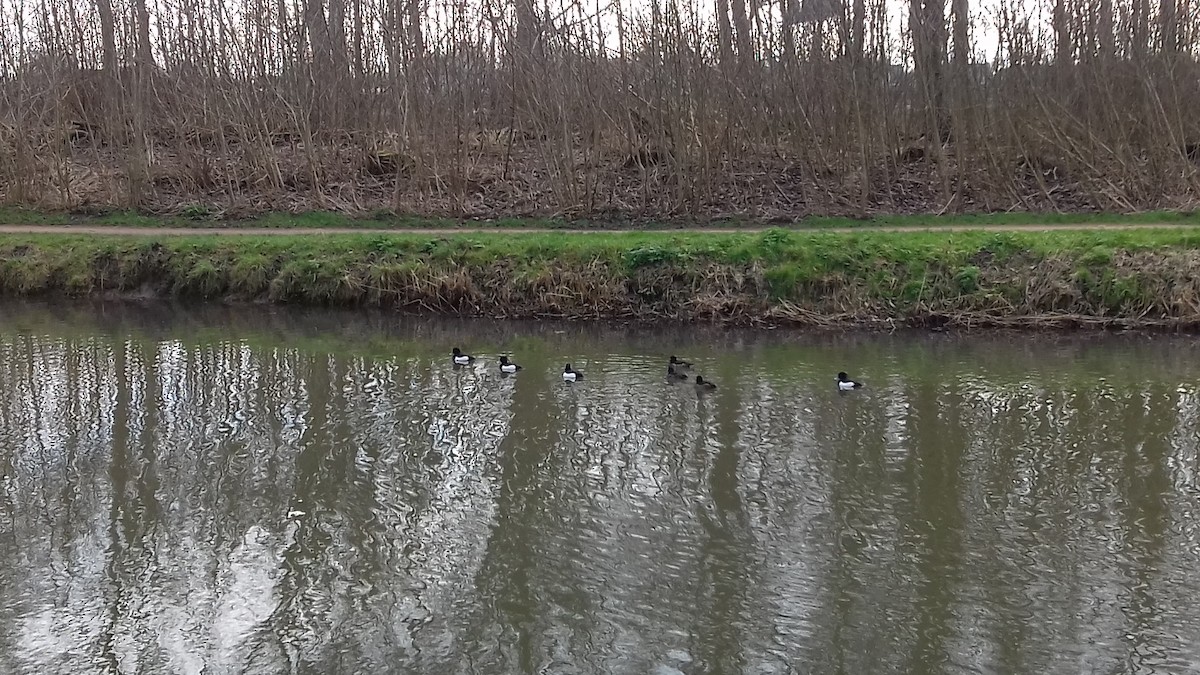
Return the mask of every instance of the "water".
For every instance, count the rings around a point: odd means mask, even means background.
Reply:
[[[0,673],[1180,673],[1200,671],[1200,348],[1194,339],[1136,336],[828,335],[736,332],[679,327],[654,331],[582,325],[436,321],[348,313],[212,308],[0,306]],[[663,380],[666,357],[675,351],[720,385],[709,395]],[[840,396],[832,378],[842,368],[867,381],[866,390]],[[472,368],[453,369],[447,355],[455,344],[487,358]],[[513,378],[494,370],[497,355],[510,352],[525,369]],[[557,374],[568,359],[588,377],[579,385],[564,385]]]

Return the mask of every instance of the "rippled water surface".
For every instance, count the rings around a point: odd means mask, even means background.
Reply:
[[[1194,339],[1137,336],[837,335],[679,328],[653,331],[584,325],[437,321],[351,313],[212,308],[0,306],[0,673],[124,673],[1200,673],[1200,349]],[[687,357],[720,388],[704,395],[662,377],[669,353]],[[835,392],[832,375],[842,368],[865,379],[869,387],[846,396]],[[482,358],[471,367],[454,369],[447,355],[456,344]],[[505,352],[525,367],[516,377],[501,377],[495,363]],[[574,386],[559,380],[566,360],[588,375]]]

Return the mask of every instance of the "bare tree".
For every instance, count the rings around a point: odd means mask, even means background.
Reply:
[[[947,36],[945,10],[945,0],[911,0],[910,19],[916,80],[920,89],[920,99],[925,109],[926,125],[931,137],[941,142],[947,141],[949,134],[949,118],[946,103],[946,88],[945,71]]]
[[[430,215],[479,216],[547,214],[651,218],[744,215],[785,218],[807,214],[960,209],[1147,209],[1200,204],[1200,67],[1197,63],[1200,16],[1179,0],[1051,0],[1001,4],[972,18],[969,0],[911,0],[903,30],[888,0],[720,0],[710,5],[677,0],[595,2],[587,0],[148,0],[0,0],[0,200],[66,208],[129,204],[163,213],[198,208],[222,215],[319,208],[361,212],[386,208]],[[998,44],[994,55],[972,51],[984,42]]]
[[[1159,20],[1161,41],[1160,48],[1163,53],[1173,54],[1179,50],[1179,30],[1176,0],[1160,0]]]
[[[1069,0],[1054,0],[1053,19],[1053,24],[1055,39],[1055,61],[1057,65],[1066,67],[1072,63],[1072,48],[1073,44],[1070,32],[1070,21],[1068,5]]]

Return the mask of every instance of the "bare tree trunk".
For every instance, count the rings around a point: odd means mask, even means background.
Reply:
[[[104,83],[100,88],[96,100],[104,135],[112,139],[118,138],[120,134],[119,116],[117,110],[119,99],[118,65],[115,31],[115,20],[111,0],[95,0],[100,22],[102,52],[101,56],[102,70],[101,79]]]
[[[324,75],[330,68],[332,60],[332,47],[329,28],[324,7],[323,0],[305,0],[303,9],[304,13],[304,26],[312,53],[312,64],[317,70],[320,75]]]
[[[397,78],[401,70],[402,56],[401,17],[401,9],[400,0],[386,0],[380,22],[380,35],[383,45],[383,55],[386,61],[388,75]]]
[[[790,63],[794,62],[796,54],[795,22],[785,20],[781,27],[781,35],[783,51],[781,60],[785,63]],[[798,0],[779,0],[779,5],[781,16],[786,17],[791,16],[795,11],[794,7]]]
[[[1069,11],[1066,4],[1068,0],[1055,0],[1053,11],[1052,21],[1055,38],[1055,64],[1061,67],[1069,65],[1072,60],[1072,43],[1069,28]]]
[[[512,48],[512,79],[514,111],[527,111],[532,109],[536,96],[533,79],[533,64],[539,36],[538,17],[532,0],[515,0],[516,27],[514,44]]]
[[[969,0],[952,0],[953,24],[953,95],[950,102],[953,125],[952,133],[956,156],[963,157],[971,151],[972,125],[971,114],[974,109],[971,71],[971,50],[969,24]],[[961,199],[963,189],[967,180],[965,162],[960,161],[956,163],[955,199]]]
[[[328,108],[330,112],[330,123],[340,128],[347,124],[347,114],[358,110],[353,98],[355,93],[354,88],[347,86],[347,75],[349,71],[349,53],[345,27],[345,19],[346,11],[345,0],[329,0],[328,21],[329,46],[330,52],[329,64],[330,69],[327,78],[323,80],[328,98]]]
[[[953,26],[953,53],[954,75],[953,79],[954,97],[952,104],[955,109],[955,115],[958,119],[955,132],[961,141],[965,124],[964,116],[971,107],[972,80],[971,73],[971,46],[969,22],[970,0],[952,0]]]
[[[144,139],[146,132],[147,107],[151,102],[151,78],[154,65],[150,41],[149,26],[149,16],[146,6],[145,0],[134,0],[133,5],[136,28],[136,51],[137,57],[134,66],[132,97],[134,132],[139,139]],[[139,156],[138,161],[145,159]]]
[[[754,59],[753,39],[747,7],[746,0],[729,0],[731,7],[736,36],[739,66],[743,69],[751,63]]]
[[[70,20],[70,25],[68,29],[72,36],[66,39],[69,45],[71,38],[75,40],[75,44],[82,44],[85,42],[78,9],[74,0],[66,0],[67,8],[67,13]]]
[[[426,62],[426,45],[422,26],[423,8],[422,0],[407,0],[406,10],[407,22],[406,36],[407,36],[409,71],[408,86],[411,112],[419,117],[423,116],[429,85],[429,75]]]
[[[115,20],[111,0],[96,0],[100,22],[102,46],[102,61],[103,69],[111,75],[115,75],[117,62],[117,58],[115,34]]]
[[[407,31],[408,43],[410,51],[410,59],[415,63],[419,63],[425,55],[426,49],[422,25],[422,0],[407,0],[407,14],[408,22]]]
[[[1100,0],[1099,5],[1098,27],[1099,37],[1099,52],[1103,58],[1109,58],[1115,54],[1114,22],[1114,8],[1111,0]]]
[[[406,94],[405,68],[406,52],[404,29],[407,4],[401,4],[406,0],[386,0],[380,27],[387,67],[388,87],[393,98],[393,104],[390,108],[390,114],[385,119],[385,125],[398,127],[402,136],[407,137],[409,130],[409,117],[406,107],[411,102]],[[399,209],[400,185],[397,181],[393,199],[394,207]]]
[[[350,37],[350,46],[351,74],[361,83],[365,75],[364,48],[364,24],[362,8],[363,0],[352,0],[352,33]]]
[[[910,23],[914,49],[915,77],[921,92],[927,115],[927,121],[932,143],[946,142],[949,135],[949,120],[945,99],[945,57],[947,37],[946,32],[945,0],[912,0],[910,8]]]
[[[532,0],[515,0],[516,24],[516,43],[521,54],[527,58],[531,58],[535,50],[539,31],[537,16]]]
[[[733,29],[730,23],[730,0],[717,0],[716,9],[718,24],[718,43],[720,63],[725,68],[732,66],[734,61],[733,44]]]
[[[853,0],[852,20],[852,25],[850,41],[850,53],[854,59],[859,60],[864,56],[866,15],[865,0]]]
[[[280,39],[279,43],[283,65],[283,71],[286,73],[296,66],[295,59],[293,56],[296,46],[291,45],[291,41],[287,39]],[[286,32],[289,24],[289,14],[286,0],[278,0],[277,5],[277,18],[280,31]],[[292,46],[292,50],[288,49]]]
[[[328,27],[330,59],[340,76],[346,65],[348,51],[345,30],[345,0],[329,0],[328,21]]]
[[[1131,52],[1135,57],[1144,58],[1149,52],[1149,30],[1150,12],[1148,0],[1133,0],[1133,11],[1131,32]]]
[[[335,76],[336,71],[333,41],[328,20],[325,11],[323,0],[305,0],[303,8],[304,16],[304,27],[312,53],[310,68],[312,73],[310,81],[321,84],[311,85],[310,95],[313,102],[309,118],[313,127],[321,129],[332,122],[332,109],[337,98],[336,92],[331,90],[331,81]]]
[[[137,50],[139,70],[144,73],[154,64],[151,47],[149,25],[149,14],[147,10],[145,0],[135,0],[134,5],[137,28]]]
[[[1161,51],[1166,54],[1173,54],[1179,50],[1179,29],[1178,14],[1175,0],[1160,0]]]
[[[953,43],[954,61],[958,74],[965,81],[959,84],[965,84],[969,68],[971,48],[969,34],[969,0],[952,0],[953,24]]]

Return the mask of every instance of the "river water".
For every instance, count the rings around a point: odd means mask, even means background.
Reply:
[[[0,304],[0,673],[94,673],[1193,673],[1200,672],[1200,349],[1195,339],[1145,336],[827,334],[414,319],[385,314],[126,305],[53,306]],[[708,394],[662,377],[669,353],[683,355],[719,387]],[[842,396],[833,386],[838,369],[863,378],[868,387]],[[469,368],[451,367],[453,345],[481,357]],[[525,369],[502,378],[495,359],[505,352]],[[558,374],[568,360],[587,377],[566,385]]]

